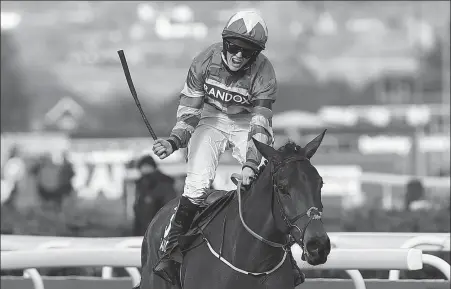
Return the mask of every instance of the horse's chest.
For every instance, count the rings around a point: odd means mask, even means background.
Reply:
[[[225,264],[220,260],[212,255],[206,245],[198,247],[187,254],[184,259],[183,270],[184,289],[208,289],[212,288],[219,289],[246,289],[250,288],[255,289],[294,289],[291,265],[287,261],[278,271],[266,276],[251,276],[235,271]],[[247,254],[245,251],[243,255]]]

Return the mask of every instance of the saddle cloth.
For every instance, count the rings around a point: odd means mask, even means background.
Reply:
[[[186,234],[180,236],[178,240],[178,246],[181,251],[189,250],[189,247],[196,239],[201,233],[202,231],[218,213],[222,211],[232,201],[236,194],[236,190],[228,191],[215,190],[214,192],[210,193],[208,197],[204,203],[207,206],[195,217],[189,230]]]

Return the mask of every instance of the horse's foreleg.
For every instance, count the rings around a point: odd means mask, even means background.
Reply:
[[[147,265],[143,267],[141,281],[140,286],[132,289],[180,289],[179,287],[173,286],[164,280],[160,277],[154,274],[151,268]]]
[[[180,289],[173,286],[157,275],[153,273],[153,268],[158,261],[160,257],[158,252],[161,240],[159,236],[163,236],[165,228],[174,209],[179,199],[174,199],[163,207],[155,216],[145,233],[144,236],[141,249],[141,280],[140,284],[136,289]]]
[[[171,285],[153,272],[153,267],[156,263],[159,257],[158,254],[158,248],[152,245],[149,241],[150,236],[147,236],[148,232],[147,231],[145,237],[143,241],[141,255],[142,266],[141,273],[141,281],[139,286],[132,289],[180,289]]]

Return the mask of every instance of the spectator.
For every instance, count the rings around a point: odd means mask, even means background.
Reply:
[[[417,179],[413,179],[408,182],[406,187],[405,206],[405,211],[413,211],[427,209],[432,209],[432,204],[425,199],[425,192],[424,187],[421,181]]]
[[[36,165],[30,170],[36,179],[38,193],[43,205],[50,205],[56,209],[61,210],[63,201],[73,192],[71,181],[74,175],[72,164],[67,160],[66,155],[63,155],[63,159],[61,163],[56,163],[49,154],[47,154],[40,157]]]
[[[147,155],[138,160],[137,167],[140,173],[140,177],[135,181],[135,192],[134,215],[133,236],[143,236],[146,230],[148,225],[160,208],[164,206],[168,202],[177,196],[177,195],[174,185],[175,182],[173,178],[162,173],[158,168],[154,160],[150,155]]]
[[[61,196],[62,200],[71,195],[74,190],[73,186],[72,185],[72,180],[75,175],[75,174],[72,163],[69,161],[68,157],[68,153],[67,151],[62,153],[62,161],[60,165],[59,176],[59,184],[58,191],[57,195]]]

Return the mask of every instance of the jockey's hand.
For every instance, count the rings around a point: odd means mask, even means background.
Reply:
[[[245,186],[247,186],[251,184],[255,176],[255,172],[250,168],[248,167],[244,167],[242,170],[242,184]]]
[[[153,146],[153,152],[161,159],[163,159],[167,157],[173,153],[173,150],[171,144],[166,140],[160,138],[156,140]]]

